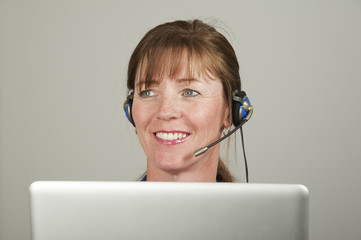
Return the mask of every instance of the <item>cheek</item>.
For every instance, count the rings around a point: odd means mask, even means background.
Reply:
[[[191,110],[189,115],[192,116],[193,121],[198,128],[201,128],[209,130],[211,132],[218,132],[222,128],[224,119],[225,119],[225,110],[223,106],[224,105],[217,102],[213,102],[215,103],[206,104],[202,104],[192,111]]]
[[[135,101],[134,103],[133,101],[132,111],[132,115],[136,128],[136,132],[141,145],[142,145],[143,149],[147,149],[148,145],[149,135],[146,130],[150,123],[152,118],[152,114],[149,109],[149,108],[140,103]]]
[[[149,121],[150,118],[152,113],[151,113],[150,109],[145,107],[144,104],[140,104],[138,101],[134,101],[133,103],[132,110],[132,116],[136,126],[139,130],[146,125],[147,121]]]

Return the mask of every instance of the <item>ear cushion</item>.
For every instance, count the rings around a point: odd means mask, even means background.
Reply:
[[[127,98],[124,103],[123,106],[123,108],[125,112],[126,116],[130,123],[135,127],[135,124],[133,120],[132,113],[133,94],[133,92],[129,92],[131,93],[127,96]]]
[[[232,120],[235,127],[239,126],[242,122],[247,117],[249,109],[250,108],[246,106],[250,106],[250,102],[245,92],[243,91],[241,91],[235,90],[232,95],[233,100],[232,107]]]

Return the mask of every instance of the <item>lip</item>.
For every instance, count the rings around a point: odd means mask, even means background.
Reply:
[[[154,136],[157,141],[163,144],[168,145],[175,145],[186,142],[189,139],[190,133],[188,132],[174,130],[170,131],[166,130],[161,130],[153,133]],[[176,134],[174,133],[182,134],[186,134],[187,136],[183,138],[179,139],[169,140],[162,139],[156,136],[157,133],[171,133]]]

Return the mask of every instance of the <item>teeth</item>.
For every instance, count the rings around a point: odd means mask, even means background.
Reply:
[[[157,132],[156,135],[159,138],[165,140],[174,140],[181,139],[187,137],[187,134],[181,133],[173,133],[175,134],[171,133]]]

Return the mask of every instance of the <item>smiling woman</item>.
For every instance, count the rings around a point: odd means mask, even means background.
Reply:
[[[207,182],[224,181],[229,182],[234,180],[229,171],[219,157],[219,145],[215,146],[206,153],[198,157],[193,156],[196,150],[220,138],[223,129],[229,129],[232,124],[232,93],[237,90],[241,92],[241,86],[238,63],[234,50],[225,37],[213,27],[198,20],[191,21],[178,21],[162,24],[149,31],[140,42],[134,51],[129,62],[127,84],[129,95],[127,100],[131,105],[128,115],[132,123],[136,128],[140,142],[147,157],[147,174],[144,179],[151,181],[198,181]]]

